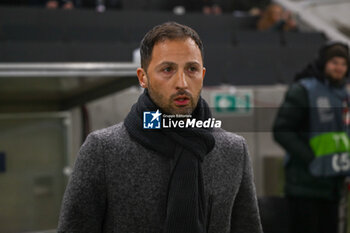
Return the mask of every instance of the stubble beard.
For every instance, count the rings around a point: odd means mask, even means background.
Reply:
[[[199,91],[194,97],[189,93],[185,90],[180,90],[176,93],[170,96],[169,100],[166,100],[166,97],[165,97],[161,94],[153,89],[151,83],[148,81],[147,87],[149,95],[153,102],[160,108],[163,113],[168,114],[174,114],[191,115],[197,105],[201,91],[201,88]],[[186,95],[190,100],[189,105],[182,107],[178,107],[174,105],[174,98],[179,95]]]
[[[336,76],[338,75],[331,73],[333,72],[325,72],[324,75],[325,73],[325,77],[333,83],[339,83],[343,82],[343,81],[345,77],[345,73],[342,77]]]

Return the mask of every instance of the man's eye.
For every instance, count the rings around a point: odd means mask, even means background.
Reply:
[[[168,73],[172,71],[173,69],[171,67],[167,67],[163,69],[163,71]]]
[[[192,72],[194,72],[198,70],[196,67],[189,67],[189,71]]]

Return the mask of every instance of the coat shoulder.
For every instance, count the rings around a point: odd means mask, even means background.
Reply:
[[[122,121],[119,123],[109,127],[97,130],[91,133],[89,136],[91,135],[92,137],[96,138],[100,141],[106,143],[113,143],[113,145],[116,141],[120,143],[123,141],[128,139],[129,137],[129,135]]]
[[[235,133],[229,132],[222,129],[218,129],[213,132],[216,142],[217,146],[221,148],[225,148],[229,149],[238,150],[243,149],[243,147],[246,143],[246,142],[245,138]]]
[[[112,136],[116,136],[125,133],[123,132],[127,133],[124,125],[123,122],[121,122],[112,126],[105,128],[93,131],[91,134],[99,138],[103,138]]]
[[[227,161],[231,161],[232,163],[239,164],[244,161],[246,156],[247,156],[246,141],[243,137],[237,134],[223,130],[224,129],[219,129],[214,131],[215,143],[215,152],[218,154]]]

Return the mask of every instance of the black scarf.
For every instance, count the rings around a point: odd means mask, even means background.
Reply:
[[[167,210],[163,233],[206,233],[207,231],[205,196],[201,166],[204,156],[212,150],[215,144],[215,140],[210,129],[189,128],[173,129],[143,129],[143,111],[155,111],[159,109],[150,98],[146,88],[145,91],[139,98],[137,103],[132,106],[131,110],[123,123],[131,137],[139,143],[147,148],[155,151],[175,161],[175,165],[171,175],[168,187]],[[206,120],[211,117],[211,113],[207,104],[200,96],[196,109],[192,112],[192,118],[199,120]]]

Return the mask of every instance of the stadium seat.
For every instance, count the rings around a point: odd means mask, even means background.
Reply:
[[[324,34],[323,33],[315,32],[302,32],[304,33],[296,32],[284,32],[282,35],[283,41],[286,47],[293,47],[308,46],[319,47],[326,42],[326,38]]]
[[[280,33],[278,32],[261,32],[250,30],[248,31],[244,30],[240,30],[235,32],[235,44],[238,46],[251,46],[258,47],[262,46],[267,47],[279,47],[281,46]]]

